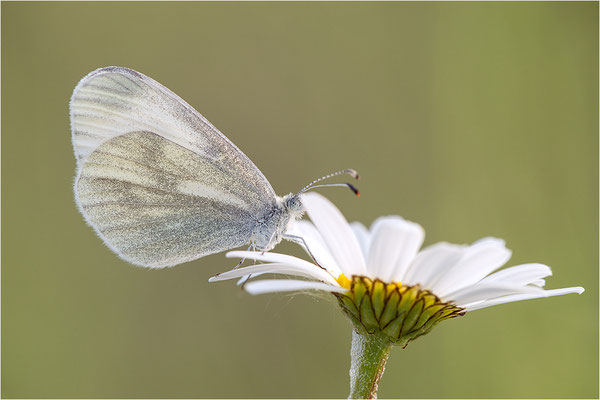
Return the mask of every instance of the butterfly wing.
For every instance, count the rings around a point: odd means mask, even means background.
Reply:
[[[135,264],[151,267],[161,267],[170,266],[249,243],[256,219],[258,199],[247,194],[241,196],[237,194],[241,189],[239,180],[205,158],[152,132],[132,132],[112,138],[98,146],[83,162],[75,185],[76,199],[81,210],[87,220],[110,247],[125,260]]]
[[[94,71],[80,81],[73,94],[70,105],[72,139],[78,166],[78,175],[75,185],[75,198],[83,215],[109,247],[126,260],[135,264],[153,267],[170,266],[248,243],[254,223],[275,203],[275,193],[263,174],[241,151],[195,110],[171,91],[149,77],[127,68],[108,67]]]
[[[199,113],[183,100],[158,82],[136,71],[122,67],[105,67],[90,73],[79,82],[71,98],[70,111],[73,147],[79,166],[99,145],[109,139],[126,133],[143,131],[152,132],[195,153],[200,157],[209,160],[217,166],[245,183],[248,188],[259,196],[264,203],[274,203],[275,194],[269,182],[251,160]]]

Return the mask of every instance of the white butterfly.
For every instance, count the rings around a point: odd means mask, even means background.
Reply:
[[[74,187],[76,202],[85,219],[112,250],[125,260],[138,265],[157,268],[174,265],[247,244],[260,251],[268,251],[283,239],[299,240],[286,232],[290,224],[304,213],[299,194],[316,187],[346,185],[358,194],[351,184],[314,185],[323,179],[346,173],[358,179],[356,172],[349,169],[337,172],[312,182],[296,194],[277,197],[268,181],[250,159],[194,109],[170,90],[145,75],[124,67],[108,67],[94,71],[83,78],[75,88],[70,104],[72,138],[77,164],[77,175]]]

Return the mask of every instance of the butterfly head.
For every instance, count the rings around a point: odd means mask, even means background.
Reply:
[[[304,212],[304,208],[300,199],[300,195],[291,193],[282,198],[282,205],[285,211],[291,215],[295,219],[301,217]]]

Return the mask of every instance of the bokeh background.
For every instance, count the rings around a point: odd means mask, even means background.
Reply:
[[[68,100],[78,80],[99,66],[122,65],[136,69],[159,81],[192,104],[246,153],[266,175],[279,195],[297,190],[314,178],[350,166],[362,174],[360,199],[338,188],[321,190],[351,219],[369,223],[379,215],[398,214],[424,225],[427,245],[442,240],[465,244],[487,235],[505,238],[514,255],[509,265],[540,261],[554,268],[546,288],[584,285],[586,293],[498,306],[447,322],[403,350],[394,348],[381,383],[380,397],[439,398],[565,398],[598,397],[598,3],[9,3],[2,3],[2,397],[215,397],[346,397],[348,390],[350,327],[333,303],[304,295],[248,296],[231,282],[209,284],[206,279],[236,263],[219,254],[165,270],[148,270],[130,266],[111,253],[85,224],[74,205],[72,190],[75,165],[70,138]],[[296,246],[285,242],[277,250],[301,255]]]

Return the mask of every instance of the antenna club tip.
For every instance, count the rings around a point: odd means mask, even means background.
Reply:
[[[348,169],[345,171],[355,179],[358,180],[360,180],[360,177],[357,171],[352,169]]]
[[[349,187],[356,196],[360,196],[360,193],[358,189],[351,184],[347,183],[346,185]]]

